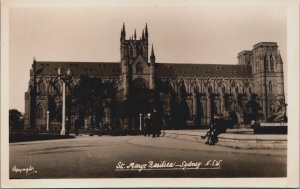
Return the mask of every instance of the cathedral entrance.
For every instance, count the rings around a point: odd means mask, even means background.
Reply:
[[[131,97],[132,101],[134,104],[134,128],[138,129],[143,128],[144,124],[144,118],[146,114],[152,111],[153,107],[152,105],[154,101],[153,98],[153,91],[152,91],[147,87],[149,86],[147,81],[143,78],[139,78],[134,80],[133,85],[131,92]]]
[[[125,124],[123,124],[124,127],[128,127],[130,129],[134,129],[136,130],[143,129],[144,123],[144,118],[146,114],[151,112],[152,110],[153,112],[154,104],[154,91],[149,89],[148,86],[149,86],[147,81],[146,80],[142,78],[138,78],[133,81],[130,87],[130,92],[127,99],[120,104],[120,111],[122,112],[121,119],[124,120]]]

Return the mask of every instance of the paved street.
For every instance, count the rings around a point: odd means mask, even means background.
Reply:
[[[67,139],[44,141],[27,142],[10,144],[10,178],[113,178],[118,177],[122,178],[139,177],[200,177],[204,178],[215,177],[285,177],[287,161],[285,150],[248,150],[236,149],[218,146],[212,146],[206,145],[199,141],[190,141],[167,138],[165,137],[155,138],[140,136],[122,136],[118,137],[104,136],[80,136],[74,139]],[[149,161],[152,161],[158,165],[157,170],[149,166]],[[123,169],[116,166],[124,164]],[[177,166],[169,167],[173,163]],[[192,167],[187,167],[189,162]],[[180,167],[185,164],[186,168]],[[202,165],[197,167],[191,165]],[[146,167],[141,166],[145,163]]]

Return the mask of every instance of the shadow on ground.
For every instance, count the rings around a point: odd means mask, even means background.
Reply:
[[[51,135],[47,134],[10,134],[9,137],[9,143],[23,142],[30,141],[46,140],[61,139],[66,139],[77,138],[73,136]]]

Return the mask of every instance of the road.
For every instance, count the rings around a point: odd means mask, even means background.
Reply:
[[[23,178],[27,179],[36,178],[144,178],[181,177],[204,178],[254,177],[285,177],[287,173],[286,169],[287,163],[286,151],[272,150],[247,150],[235,149],[218,146],[212,146],[206,145],[201,142],[180,140],[163,137],[156,138],[140,136],[121,136],[117,137],[105,136],[80,136],[74,139],[68,139],[14,143],[10,144],[10,178]],[[151,167],[151,161],[157,165]]]

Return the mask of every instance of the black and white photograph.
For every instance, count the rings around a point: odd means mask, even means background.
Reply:
[[[223,1],[191,0],[158,1],[116,0],[89,1],[43,0],[5,1],[1,2],[1,181],[3,187],[61,187],[258,187],[299,187],[299,40],[298,36],[299,6],[297,1],[264,0],[260,1],[227,0]]]

